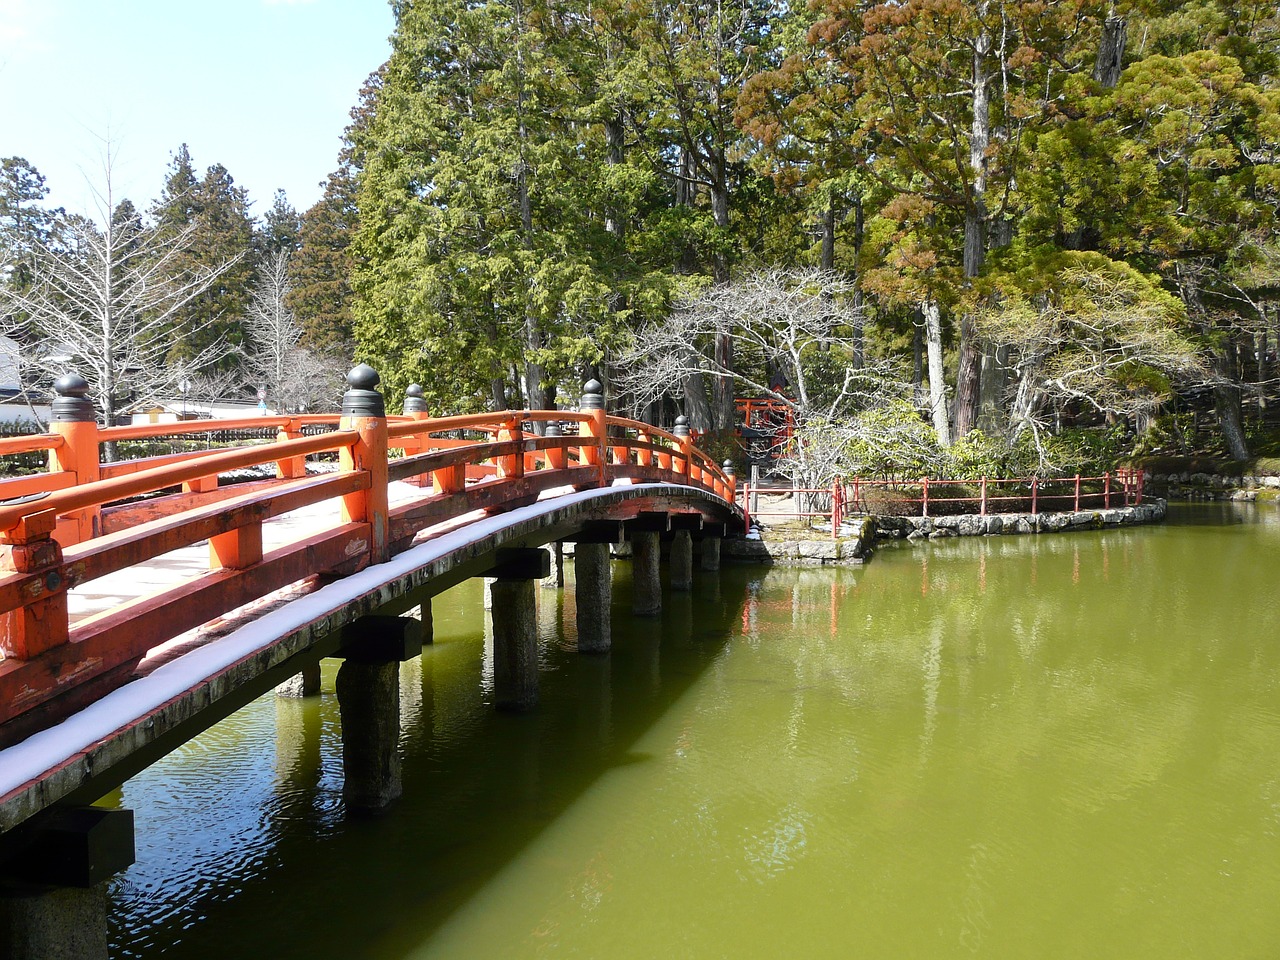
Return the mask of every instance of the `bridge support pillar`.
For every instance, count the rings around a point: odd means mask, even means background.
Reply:
[[[660,577],[660,551],[659,534],[654,531],[634,531],[630,535],[632,546],[633,614],[640,616],[657,616],[662,612],[662,595]]]
[[[495,703],[499,709],[518,712],[531,710],[538,703],[537,607],[533,579],[513,579],[497,578],[490,583],[492,618]]]
[[[346,658],[335,679],[343,736],[344,796],[350,814],[377,814],[402,795],[401,760],[398,749],[400,729],[400,698],[399,663],[422,654],[422,623],[410,617],[368,616],[344,627],[339,655]]]
[[[9,960],[47,960],[55,957],[61,960],[108,960],[106,883],[100,883],[86,889],[30,887],[4,891],[0,896],[0,955]]]
[[[550,574],[540,582],[542,587],[548,589],[562,589],[565,584],[563,541],[557,541],[552,545]]]
[[[610,563],[610,546],[605,543],[578,542],[574,553],[576,617],[578,633],[577,648],[580,652],[607,652],[611,646],[611,621],[612,579]]]
[[[319,695],[321,684],[321,665],[317,663],[303,669],[280,685],[276,689],[277,696],[289,698],[303,698]]]
[[[107,880],[134,862],[134,824],[132,811],[77,806],[51,815],[24,850],[3,864],[3,884],[0,888],[0,955],[8,960],[44,960],[55,957],[67,960],[107,960]]]
[[[721,538],[717,536],[706,536],[701,542],[700,569],[706,572],[720,571],[721,561]]]
[[[693,580],[692,536],[689,530],[679,529],[674,532],[669,555],[669,570],[670,586],[673,591],[687,592],[692,590]]]

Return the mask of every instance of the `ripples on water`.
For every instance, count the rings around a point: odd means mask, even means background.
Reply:
[[[301,702],[263,698],[129,783],[112,800],[137,811],[139,862],[113,885],[113,957],[489,957],[1259,957],[1280,955],[1280,723],[1277,570],[1280,512],[1213,505],[1176,512],[1166,528],[885,547],[868,567],[845,571],[732,569],[669,601],[661,621],[631,620],[625,565],[618,566],[613,654],[577,657],[572,601],[540,590],[542,705],[520,718],[493,713],[478,583],[436,600],[436,646],[402,672],[405,798],[383,819],[347,822],[342,811],[339,726],[330,670],[322,698]]]

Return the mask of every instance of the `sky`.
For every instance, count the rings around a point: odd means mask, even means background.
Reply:
[[[324,178],[336,167],[341,135],[366,77],[388,58],[393,19],[387,0],[0,0],[0,157],[23,156],[43,174],[51,191],[47,204],[99,218],[90,184],[101,190],[105,156],[111,147],[113,195],[146,210],[159,193],[172,155],[186,142],[198,173],[219,162],[248,193],[253,215],[262,217],[280,187],[300,213],[320,198]]]

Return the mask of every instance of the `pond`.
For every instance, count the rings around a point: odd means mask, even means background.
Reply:
[[[542,704],[532,715],[495,714],[478,581],[435,599],[435,645],[402,669],[404,797],[385,817],[347,820],[341,798],[341,739],[331,669],[319,699],[260,699],[106,798],[137,811],[138,863],[112,884],[112,957],[220,958],[655,957],[1276,957],[1280,945],[1280,749],[1280,510],[1242,505],[1175,506],[1166,525],[1050,536],[999,537],[883,546],[866,567],[839,569],[734,567],[698,577],[692,595],[669,595],[661,620],[631,618],[627,564],[616,565],[613,653],[602,657],[575,654],[572,592],[540,591]]]

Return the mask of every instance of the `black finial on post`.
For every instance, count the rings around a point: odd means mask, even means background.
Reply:
[[[675,424],[673,432],[677,437],[687,437],[691,436],[689,421],[687,417],[682,415],[676,418]]]
[[[88,399],[89,383],[77,373],[68,373],[56,380],[54,386],[56,396],[51,405],[51,416],[54,421],[63,422],[91,422],[96,420],[96,415],[92,401]]]
[[[419,384],[413,383],[407,387],[403,406],[403,414],[408,415],[427,412],[427,405],[423,395],[423,389]]]
[[[584,385],[583,392],[579,406],[581,410],[597,410],[604,409],[603,385],[597,380],[591,379]]]
[[[729,477],[734,477],[736,474],[736,469],[732,460],[730,459],[725,459],[722,465],[724,474]]]
[[[347,375],[349,388],[343,396],[342,416],[354,418],[367,417],[377,417],[382,418],[386,416],[384,398],[376,389],[380,381],[380,376],[372,367],[362,363],[353,368]]]

